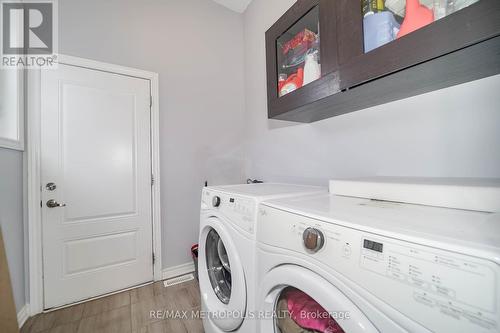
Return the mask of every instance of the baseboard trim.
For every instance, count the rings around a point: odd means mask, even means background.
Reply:
[[[182,275],[194,272],[195,270],[194,264],[193,262],[190,262],[183,264],[166,268],[162,270],[162,276],[163,280],[168,279]]]
[[[18,324],[20,329],[21,328],[29,317],[29,311],[30,307],[29,304],[25,304],[17,314],[17,318]]]

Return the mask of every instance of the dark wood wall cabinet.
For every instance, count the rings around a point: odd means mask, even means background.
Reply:
[[[470,81],[500,73],[500,0],[304,0],[298,0],[266,33],[268,112],[269,118],[305,122],[311,122]]]

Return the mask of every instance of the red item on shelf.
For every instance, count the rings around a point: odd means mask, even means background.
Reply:
[[[405,17],[403,22],[397,35],[397,38],[399,38],[433,22],[434,20],[434,14],[432,10],[421,4],[419,0],[406,0],[406,4]]]
[[[287,94],[303,86],[303,68],[298,68],[297,73],[295,73],[289,76],[287,80],[282,84],[280,89],[279,92],[280,96],[286,95]]]
[[[291,50],[302,44],[306,44],[306,49],[310,47],[311,44],[315,41],[317,37],[315,33],[307,29],[304,29],[304,30],[296,34],[294,38],[284,44],[283,45],[282,47],[283,51],[284,56],[285,55]]]

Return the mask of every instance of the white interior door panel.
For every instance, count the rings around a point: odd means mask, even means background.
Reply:
[[[44,308],[61,306],[153,280],[152,245],[151,185],[150,124],[150,82],[147,80],[84,68],[60,64],[58,69],[43,71],[41,78],[42,93],[41,122],[42,223],[43,237],[44,292]],[[46,204],[53,199],[53,208]],[[55,188],[48,187],[49,182],[55,184]]]

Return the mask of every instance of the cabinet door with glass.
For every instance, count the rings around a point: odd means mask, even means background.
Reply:
[[[350,9],[351,18],[345,21],[342,27],[343,31],[357,31],[361,43],[355,48],[351,48],[349,55],[342,61],[341,87],[347,89],[369,81],[449,54],[484,41],[498,35],[500,26],[500,0],[359,0],[345,2]],[[337,36],[342,42],[347,43],[352,40],[352,36],[347,37],[344,32]]]
[[[324,92],[324,87],[320,90],[321,83],[331,79],[338,68],[336,34],[337,36],[336,8],[335,1],[329,0],[299,0],[266,32],[267,74],[269,115],[275,116],[283,110],[299,106],[305,102],[319,99]],[[331,90],[336,90],[335,85],[330,85]]]
[[[361,9],[363,17],[364,52],[368,52],[372,50],[411,33],[468,7],[473,4],[481,0],[361,0]]]

